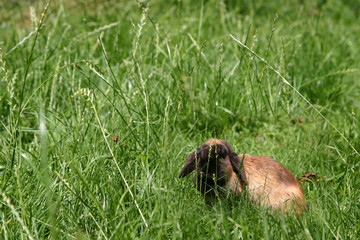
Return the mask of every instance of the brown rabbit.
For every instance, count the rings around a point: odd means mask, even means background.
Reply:
[[[270,157],[265,156],[237,155],[232,149],[229,143],[223,140],[213,139],[209,139],[198,149],[190,154],[179,175],[179,178],[184,177],[196,169],[197,173],[194,179],[194,185],[205,197],[207,203],[214,199],[216,195],[224,196],[228,193],[236,197],[244,190],[247,194],[251,202],[267,207],[287,213],[292,210],[299,214],[306,208],[306,202],[302,187],[292,173],[280,164]]]

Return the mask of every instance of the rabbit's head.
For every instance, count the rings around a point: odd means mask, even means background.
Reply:
[[[238,176],[240,180],[241,178],[246,184],[246,180],[241,175],[241,163],[242,159],[233,151],[229,143],[223,140],[214,139],[210,139],[189,155],[179,175],[179,178],[184,177],[196,169],[196,175],[194,179],[194,184],[201,193],[208,195],[215,195],[215,189],[221,194],[226,192],[229,188],[230,179]]]

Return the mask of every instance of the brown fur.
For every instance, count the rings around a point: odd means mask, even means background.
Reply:
[[[206,202],[210,202],[216,195],[225,196],[229,193],[235,197],[240,196],[238,195],[245,190],[251,202],[267,207],[287,213],[293,210],[296,214],[301,214],[306,207],[306,201],[303,193],[303,189],[292,173],[280,164],[270,157],[265,156],[237,155],[231,148],[230,144],[223,140],[213,139],[209,139],[198,149],[190,154],[179,175],[180,178],[184,177],[196,169],[197,174],[194,179],[194,186],[205,196]]]

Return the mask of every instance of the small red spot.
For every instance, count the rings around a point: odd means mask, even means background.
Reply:
[[[118,136],[115,136],[114,138],[114,142],[117,142],[118,140]]]

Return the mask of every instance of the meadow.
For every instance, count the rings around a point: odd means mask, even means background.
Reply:
[[[360,3],[355,0],[220,1],[214,0],[190,1],[119,1],[105,0],[16,1],[4,0],[0,4],[0,239],[360,239]],[[208,207],[192,183],[192,175],[180,180],[178,175],[188,155],[209,138],[226,139],[237,153],[271,156],[286,167],[298,178],[313,171],[321,180],[314,179],[301,184],[311,208],[301,216],[284,216],[251,204],[245,199],[234,201],[230,206],[221,202]]]

